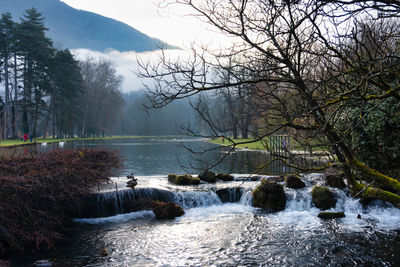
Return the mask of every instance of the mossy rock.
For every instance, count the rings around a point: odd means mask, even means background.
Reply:
[[[285,177],[285,181],[286,187],[292,188],[295,189],[303,188],[305,187],[305,183],[302,181],[298,175],[289,175]]]
[[[342,189],[346,187],[346,185],[343,180],[343,177],[341,175],[335,174],[329,174],[325,176],[325,180],[328,186],[337,188]]]
[[[216,179],[218,180],[227,181],[233,181],[234,179],[235,178],[231,175],[226,173],[219,173],[216,175]]]
[[[198,175],[199,179],[210,183],[215,183],[216,181],[216,176],[214,172],[207,170],[205,170],[205,171]]]
[[[266,179],[273,182],[283,182],[285,180],[284,176],[271,176]]]
[[[318,215],[319,218],[324,219],[330,219],[341,218],[345,217],[345,213],[343,212],[320,212]]]
[[[284,210],[286,205],[286,196],[283,189],[283,186],[279,184],[265,180],[261,180],[261,184],[254,189],[252,193],[253,197],[253,206],[256,207],[271,211],[277,211]]]
[[[168,181],[174,184],[179,185],[197,185],[200,183],[200,179],[195,177],[193,177],[190,175],[181,175],[169,174],[168,177]]]
[[[326,210],[335,207],[337,201],[334,195],[328,188],[320,186],[315,186],[312,191],[311,193],[312,197],[312,200],[316,207],[322,210]]]
[[[184,211],[180,205],[170,202],[156,202],[152,205],[154,205],[153,209],[153,213],[155,214],[156,219],[160,220],[171,219],[184,215]]]

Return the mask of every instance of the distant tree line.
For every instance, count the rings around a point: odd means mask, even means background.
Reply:
[[[97,136],[109,133],[113,127],[115,119],[124,102],[120,90],[122,79],[116,72],[109,61],[88,58],[81,62],[77,61],[68,49],[60,50],[55,48],[51,39],[45,36],[47,29],[44,24],[44,18],[35,8],[27,10],[19,22],[13,20],[10,13],[2,14],[0,21],[0,85],[4,86],[4,93],[0,98],[0,135],[1,139],[16,138],[26,133],[33,137],[50,135],[54,137],[91,136]]]

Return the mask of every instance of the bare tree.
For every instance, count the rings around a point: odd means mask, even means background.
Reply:
[[[225,50],[215,51],[211,49],[193,47],[193,56],[185,62],[172,61],[163,55],[157,65],[141,63],[141,77],[151,78],[154,83],[146,89],[154,107],[164,106],[172,101],[211,91],[223,91],[251,85],[255,88],[253,100],[256,119],[261,127],[254,135],[256,141],[277,133],[287,132],[296,133],[299,139],[318,139],[330,148],[343,167],[348,184],[354,196],[381,199],[400,207],[400,182],[370,167],[359,160],[346,140],[362,119],[359,113],[349,118],[350,111],[355,107],[367,111],[379,106],[381,100],[392,98],[399,102],[399,32],[398,23],[393,18],[399,15],[400,10],[399,1],[326,1],[306,0],[302,1],[218,0],[175,0],[170,3],[192,7],[193,14],[233,39],[233,45]],[[227,80],[216,77],[211,73],[216,69],[223,70],[232,58],[238,59],[229,71],[237,77]],[[247,75],[241,76],[234,69],[246,70]],[[204,116],[212,129],[216,126]],[[218,137],[220,132],[216,128],[213,132]],[[346,117],[348,123],[340,123]]]

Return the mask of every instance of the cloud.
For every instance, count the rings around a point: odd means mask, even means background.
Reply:
[[[122,52],[112,49],[102,52],[95,51],[87,49],[75,49],[70,51],[75,55],[77,60],[84,60],[89,57],[108,60],[112,63],[118,74],[124,78],[121,90],[124,93],[143,89],[142,80],[137,77],[138,69],[138,59],[144,62],[156,62],[159,58],[161,54],[161,51],[155,51],[149,52],[139,53],[132,51],[126,52]],[[171,58],[180,58],[188,56],[188,52],[183,50],[166,50],[165,53]]]

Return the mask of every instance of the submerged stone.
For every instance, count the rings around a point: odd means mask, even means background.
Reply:
[[[261,184],[254,189],[252,193],[253,197],[253,206],[262,208],[263,209],[273,211],[279,211],[285,209],[286,201],[286,196],[283,189],[283,186],[279,184],[265,180],[261,180]]]
[[[302,181],[298,175],[289,175],[285,177],[286,188],[287,187],[295,189],[303,188],[305,187],[305,183]]]
[[[345,217],[345,213],[343,212],[320,212],[318,215],[319,218],[324,219],[330,219],[341,218]]]
[[[210,183],[215,183],[216,181],[216,176],[214,172],[207,170],[205,170],[205,171],[198,175],[199,179]]]
[[[156,219],[160,220],[171,219],[181,216],[185,213],[184,212],[183,208],[179,205],[171,202],[154,202],[153,212],[155,215]]]
[[[200,183],[200,179],[195,177],[193,177],[190,175],[181,175],[169,174],[168,177],[168,181],[174,184],[179,185],[197,185]]]
[[[233,181],[234,179],[235,178],[231,175],[226,173],[219,173],[216,175],[216,179],[218,180],[227,181]]]
[[[328,188],[320,186],[315,186],[312,191],[311,193],[312,197],[312,200],[316,207],[322,210],[326,210],[335,207],[337,201],[334,195]]]

